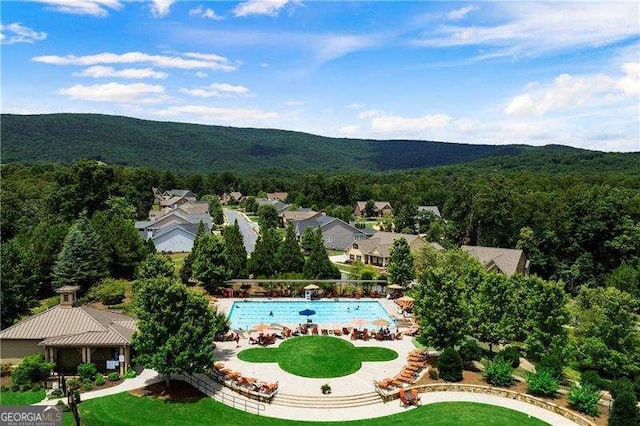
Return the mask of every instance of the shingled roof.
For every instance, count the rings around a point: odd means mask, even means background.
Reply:
[[[58,305],[43,312],[32,316],[0,332],[0,340],[18,339],[23,340],[43,340],[38,345],[49,346],[81,346],[125,345],[130,343],[131,337],[136,329],[136,320],[126,315],[114,312],[97,309],[89,306],[73,307],[65,307]]]
[[[510,277],[517,273],[528,275],[529,266],[529,262],[526,258],[523,251],[519,249],[512,249],[478,246],[471,246],[463,245],[461,248],[480,260],[487,270],[491,272],[500,272]]]

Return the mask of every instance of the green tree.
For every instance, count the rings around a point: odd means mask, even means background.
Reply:
[[[507,343],[515,337],[518,324],[521,319],[516,317],[517,309],[517,301],[513,283],[509,278],[501,274],[489,273],[481,282],[478,289],[472,297],[472,320],[471,324],[472,335],[481,341],[489,343],[490,353],[495,344]]]
[[[278,212],[275,206],[270,204],[264,204],[259,207],[257,212],[258,218],[258,223],[261,228],[277,228],[280,223],[280,219],[278,215]]]
[[[576,326],[574,330],[575,344],[575,355],[582,368],[587,369],[592,368],[596,370],[603,376],[609,378],[616,378],[636,375],[640,370],[640,334],[637,328],[637,319],[634,314],[637,302],[627,293],[612,287],[605,288],[582,288],[576,300],[575,312]]]
[[[567,332],[565,327],[569,321],[569,314],[566,308],[568,298],[561,283],[550,281],[545,281],[536,276],[528,277],[516,276],[512,278],[514,285],[524,293],[525,311],[521,317],[524,321],[525,341],[527,348],[527,355],[530,359],[537,360],[548,351],[552,343],[566,345],[567,341]]]
[[[632,263],[623,263],[611,272],[606,279],[606,285],[627,292],[640,302],[640,259]]]
[[[304,276],[308,279],[329,279],[340,278],[340,271],[330,260],[324,246],[322,233],[319,227],[315,232],[314,243],[310,254],[305,263],[304,270]]]
[[[309,226],[303,232],[300,240],[300,244],[303,251],[305,255],[308,255],[311,251],[313,247],[315,238],[315,231],[313,227]]]
[[[457,382],[463,380],[463,363],[459,354],[452,348],[445,348],[439,355],[437,365],[439,371],[440,377],[446,381],[453,382]]]
[[[365,207],[362,211],[362,215],[365,217],[369,217],[368,218],[376,216],[376,210],[375,203],[374,201],[370,199],[365,203]]]
[[[622,381],[616,384],[618,388],[613,393],[614,400],[609,417],[608,424],[610,426],[636,426],[640,424],[640,409],[637,404],[638,402],[634,392],[632,383],[628,381]]]
[[[406,286],[414,279],[415,275],[414,258],[411,252],[410,246],[405,238],[396,238],[390,250],[390,258],[387,268],[391,282],[400,285]]]
[[[223,232],[224,244],[224,254],[226,266],[231,278],[241,278],[246,276],[247,260],[247,253],[244,245],[243,238],[237,219],[233,225],[225,227]]]
[[[23,244],[17,237],[2,244],[0,248],[0,257],[2,284],[0,287],[0,328],[3,329],[11,325],[22,316],[28,314],[31,307],[37,305],[37,297],[38,291],[37,284],[31,262],[32,257],[32,253],[29,246]]]
[[[277,272],[277,255],[280,243],[280,239],[275,229],[271,228],[261,228],[260,233],[256,242],[255,248],[249,259],[247,264],[249,272],[255,276],[263,276],[268,277]]]
[[[107,268],[102,253],[102,248],[98,236],[84,213],[70,228],[64,241],[63,247],[53,268],[54,279],[53,284],[55,288],[65,285],[78,285],[85,291],[91,286],[99,281],[107,275]]]
[[[418,212],[416,206],[406,205],[402,205],[398,210],[393,219],[395,230],[398,232],[413,234],[417,233],[416,232],[416,219]]]
[[[186,373],[191,374],[201,372],[210,367],[214,359],[213,338],[216,333],[214,315],[205,296],[169,279],[161,278],[141,281],[140,289],[136,292],[134,307],[138,318],[137,331],[131,340],[136,352],[136,361],[147,368],[151,368],[165,375],[168,387],[170,374]]]
[[[277,260],[280,272],[290,272],[299,273],[303,272],[305,260],[297,240],[293,223],[292,222],[288,225],[284,242],[280,246],[278,251]]]
[[[469,310],[465,300],[466,291],[463,281],[450,271],[436,270],[425,272],[420,279],[420,284],[417,288],[417,295],[414,305],[414,311],[420,325],[420,341],[426,345],[441,349],[458,345],[462,340],[468,330]]]
[[[198,244],[193,253],[193,274],[196,279],[203,283],[203,285],[211,294],[215,289],[224,285],[224,281],[228,279],[229,275],[226,265],[226,261],[224,253],[225,248],[223,239],[220,236],[212,234],[205,234],[199,238]]]
[[[245,211],[253,213],[257,213],[259,206],[259,205],[256,201],[255,197],[250,196],[245,199]]]
[[[222,225],[224,222],[224,215],[223,211],[222,206],[218,197],[210,196],[206,199],[210,202],[210,214],[214,224],[218,225]]]
[[[175,266],[171,259],[162,254],[151,254],[142,262],[140,264],[136,270],[135,278],[139,280],[158,278],[173,278],[175,274]]]

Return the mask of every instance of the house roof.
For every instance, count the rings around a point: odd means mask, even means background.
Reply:
[[[153,235],[152,239],[155,240],[163,236],[176,230],[181,230],[189,234],[193,235],[194,239],[197,234],[199,224],[190,223],[186,224],[179,224],[175,223],[177,224],[173,224],[166,226],[162,227]],[[205,231],[209,227],[205,224]]]
[[[374,203],[374,207],[375,211],[380,211],[387,207],[391,209],[393,209],[392,208],[389,202],[383,201],[375,201]],[[360,211],[364,210],[366,206],[367,202],[368,201],[357,201],[357,205]]]
[[[477,246],[470,246],[464,245],[460,248],[466,251],[481,261],[485,267],[490,267],[490,269],[494,266],[501,272],[508,276],[512,276],[517,272],[518,266],[525,253],[519,249],[512,249]]]
[[[405,238],[410,245],[417,239],[422,240],[418,235],[386,232],[382,231],[377,231],[371,238],[363,240],[356,241],[353,243],[358,245],[358,249],[365,254],[371,254],[384,257],[389,257],[390,253],[389,250],[395,240],[401,238]]]
[[[134,318],[116,312],[101,310],[86,305],[79,307],[65,307],[58,305],[39,314],[30,317],[0,332],[0,339],[14,339],[43,340],[39,345],[115,345],[128,344],[136,328],[136,322]]]
[[[283,213],[283,217],[285,221],[300,221],[310,219],[320,214],[320,213],[313,210],[305,210],[299,209],[301,210],[291,211],[288,210]]]
[[[419,211],[417,212],[430,212],[434,213],[437,217],[441,217],[441,214],[438,207],[436,206],[418,206],[417,210]]]
[[[165,194],[172,197],[182,197],[187,196],[194,197],[195,195],[192,191],[188,190],[180,189],[173,189],[171,190],[165,191],[164,195]]]
[[[271,204],[275,207],[279,214],[287,210],[290,206],[290,205],[284,203],[278,200],[272,200],[264,198],[257,198],[255,199],[259,206]]]
[[[176,208],[183,211],[188,214],[205,214],[209,213],[210,207],[210,201],[190,201],[183,204]]]
[[[272,193],[267,193],[267,198],[270,199],[276,199],[284,202],[287,198],[288,197],[288,193],[286,192],[276,192]]]
[[[181,200],[187,200],[184,202],[188,202],[187,197],[183,196],[171,196],[173,197],[164,200],[160,202],[161,206],[170,206],[174,205],[180,201]]]

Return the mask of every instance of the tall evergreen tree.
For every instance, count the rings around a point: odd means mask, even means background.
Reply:
[[[277,254],[280,243],[280,239],[275,229],[271,228],[261,228],[260,234],[257,239],[255,248],[248,261],[248,266],[249,272],[255,276],[271,276],[277,272]]]
[[[297,240],[294,227],[293,222],[288,225],[284,243],[280,245],[277,258],[280,272],[290,272],[299,273],[303,272],[305,260]]]
[[[233,225],[225,227],[223,235],[224,243],[224,254],[226,266],[231,278],[241,278],[246,276],[247,260],[247,254],[238,222],[236,220]]]
[[[107,269],[105,261],[102,255],[102,248],[98,236],[84,213],[80,218],[73,223],[66,236],[63,247],[53,268],[54,281],[53,279],[54,289],[66,285],[78,285],[85,291],[107,275]]]
[[[411,282],[415,277],[414,258],[411,252],[409,244],[405,238],[396,238],[390,250],[390,256],[389,263],[387,267],[391,282],[396,284],[405,286]]]
[[[322,233],[319,227],[314,233],[314,243],[310,254],[305,263],[304,270],[304,276],[308,279],[335,279],[340,278],[340,271],[330,260],[324,246]]]
[[[155,253],[150,255],[142,262],[140,264],[136,270],[135,278],[139,280],[158,278],[173,278],[175,274],[175,267],[171,259],[162,254]]]
[[[29,313],[30,308],[36,305],[38,292],[34,269],[31,264],[33,254],[29,246],[22,243],[18,237],[2,244],[0,257],[2,284],[0,288],[0,330],[13,324],[15,320]]]
[[[226,265],[224,253],[224,244],[223,240],[219,235],[209,234],[205,234],[200,237],[196,248],[193,252],[193,276],[198,280],[202,282],[204,287],[211,293],[217,288],[223,286],[225,280],[228,279],[229,275]]]
[[[99,236],[104,257],[111,276],[117,277],[132,278],[136,268],[141,261],[145,258],[148,253],[148,248],[138,232],[135,228],[133,220],[119,215],[110,213],[110,211],[99,211],[94,214],[92,221],[93,226]]]
[[[302,249],[305,255],[309,254],[313,248],[315,239],[315,230],[311,227],[307,227],[303,232],[300,243]]]
[[[137,326],[138,330],[134,335],[132,344],[136,352],[136,361],[146,367],[154,369],[165,376],[168,386],[170,374],[186,373],[191,374],[201,372],[210,367],[214,359],[213,338],[216,333],[214,315],[205,296],[189,289],[183,285],[165,278],[143,280],[135,296],[135,310],[139,320]]]
[[[197,250],[198,245],[204,235],[205,235],[206,231],[203,221],[200,221],[194,242],[194,244],[189,254],[185,258],[182,267],[179,272],[180,279],[183,284],[188,285],[193,277],[193,268],[195,253]]]

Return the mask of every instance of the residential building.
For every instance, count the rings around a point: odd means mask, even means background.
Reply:
[[[224,193],[220,199],[222,205],[236,204],[241,202],[245,197],[239,192],[232,192],[228,193]]]
[[[114,371],[122,375],[129,368],[131,360],[131,339],[136,327],[136,320],[129,316],[111,311],[97,309],[89,306],[75,306],[76,294],[80,287],[76,286],[63,286],[56,291],[60,294],[60,304],[41,313],[29,317],[12,326],[0,331],[0,359],[2,363],[18,364],[25,356],[38,353],[43,354],[46,360],[56,363],[56,371],[75,374],[77,366],[82,363],[92,362],[101,373],[108,373]]]
[[[301,208],[298,210],[293,211],[291,210],[287,210],[282,213],[283,226],[286,227],[292,222],[301,221],[312,219],[318,217],[322,215],[322,213],[306,208]]]
[[[510,277],[516,274],[520,274],[525,276],[529,276],[530,263],[523,251],[519,249],[511,249],[490,247],[462,245],[461,249],[469,253],[483,264],[488,272],[497,272],[502,273]]]
[[[273,193],[267,193],[267,199],[272,200],[278,200],[285,203],[288,197],[288,193],[286,192],[275,192]]]
[[[374,201],[373,216],[378,217],[393,216],[393,210],[389,202],[383,201]],[[354,210],[354,217],[365,217],[364,211],[366,207],[367,201],[357,201]]]
[[[430,212],[432,213],[439,218],[441,218],[441,214],[438,207],[436,206],[418,206],[417,211],[418,209],[418,213],[425,212]]]
[[[359,241],[366,238],[366,234],[359,229],[345,222],[340,219],[322,214],[311,219],[301,220],[294,222],[296,231],[297,238],[300,239],[302,235],[307,228],[320,228],[323,238],[325,248],[335,250],[343,250],[349,246],[354,240]]]
[[[387,267],[390,255],[390,249],[396,239],[403,238],[407,241],[412,252],[415,253],[427,243],[423,238],[417,235],[377,231],[371,238],[362,240],[354,240],[350,246],[346,248],[345,252],[350,261],[360,260],[362,263],[379,267]],[[444,249],[437,243],[428,243],[433,247],[438,250]]]

